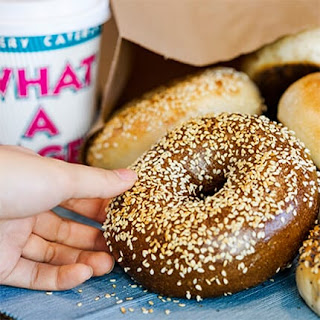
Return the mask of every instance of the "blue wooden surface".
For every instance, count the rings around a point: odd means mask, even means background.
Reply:
[[[0,310],[12,315],[18,319],[28,320],[49,319],[134,319],[172,319],[178,320],[195,319],[213,319],[226,320],[235,319],[239,320],[258,319],[277,319],[281,320],[292,319],[314,320],[318,318],[305,304],[300,297],[296,288],[294,274],[295,267],[285,270],[273,278],[258,286],[231,296],[208,299],[201,302],[191,301],[184,299],[179,299],[179,303],[173,299],[170,301],[159,299],[158,295],[146,292],[141,287],[130,287],[135,283],[121,271],[118,266],[111,274],[101,277],[92,279],[75,289],[61,292],[53,292],[51,296],[43,292],[0,286]],[[148,310],[152,309],[152,313],[144,314],[142,308]],[[105,295],[114,293],[115,295],[107,299]],[[120,307],[126,308],[126,313],[122,314]],[[170,315],[165,314],[165,310],[170,310]],[[134,308],[133,312],[129,312],[128,308]],[[116,304],[121,299],[122,303]],[[79,307],[78,303],[83,303]]]

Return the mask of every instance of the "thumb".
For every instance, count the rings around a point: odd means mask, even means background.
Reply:
[[[67,198],[65,200],[69,198],[112,198],[131,188],[137,179],[137,174],[133,171],[129,169],[124,169],[108,170],[81,165],[66,163],[67,168],[66,172],[69,177],[70,185],[69,192],[66,193]]]
[[[68,163],[60,160],[38,156],[32,152],[14,148],[8,148],[4,146],[0,148],[0,218],[16,218],[29,216],[49,210],[59,204],[71,198],[111,198],[131,188],[137,178],[136,174],[132,170],[126,169],[120,169],[111,171],[77,164]]]

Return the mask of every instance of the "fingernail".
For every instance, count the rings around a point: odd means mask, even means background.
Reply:
[[[86,271],[84,277],[85,275],[85,280],[87,280],[91,278],[93,274],[93,268],[91,266],[87,266]]]
[[[105,273],[108,274],[113,270],[115,265],[115,261],[113,257],[111,255],[111,262],[110,269]]]
[[[137,175],[133,170],[127,169],[118,169],[113,171],[118,175],[121,180],[128,181],[137,180]]]

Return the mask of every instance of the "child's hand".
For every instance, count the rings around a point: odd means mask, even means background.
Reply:
[[[102,275],[110,271],[113,266],[113,258],[106,253],[106,248],[102,233],[98,230],[74,222],[63,220],[49,210],[58,204],[101,222],[105,216],[104,209],[108,200],[104,200],[115,196],[131,187],[135,181],[136,175],[132,171],[123,169],[115,171],[110,171],[67,163],[63,161],[40,157],[31,151],[22,148],[0,146],[0,284],[43,290],[62,290],[71,288],[76,286],[93,276]]]

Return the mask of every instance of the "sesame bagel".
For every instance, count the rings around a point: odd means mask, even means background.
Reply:
[[[314,229],[310,231],[308,239],[304,241],[303,245],[300,250],[300,255],[299,262],[296,273],[296,280],[298,288],[300,294],[311,309],[315,312],[320,316],[320,226],[316,225]]]
[[[133,188],[113,200],[110,207],[106,209],[105,236],[108,247],[116,259],[126,272],[147,288],[165,295],[198,299],[232,293],[255,285],[267,279],[291,261],[297,252],[302,241],[315,221],[318,207],[318,197],[316,169],[308,153],[290,130],[262,116],[223,113],[216,116],[193,119],[170,132],[131,166],[138,173],[138,179]]]
[[[319,169],[320,167],[320,125],[319,127],[320,119],[320,72],[316,72],[308,75],[298,80],[289,87],[281,97],[278,108],[278,120],[290,129],[295,131],[296,136],[302,141],[311,152],[311,157]]]
[[[101,132],[94,137],[88,149],[86,160],[88,165],[110,169],[125,167],[131,164],[145,151],[153,144],[170,130],[192,117],[204,115],[210,113],[216,113],[225,111],[255,114],[261,114],[263,104],[259,93],[255,85],[246,75],[231,68],[215,68],[202,71],[196,74],[162,87],[158,88],[151,92],[145,94],[142,98],[129,103],[119,110],[105,125]]]
[[[276,119],[277,107],[279,100],[282,94],[293,82],[306,75],[313,72],[320,71],[320,28],[314,28],[316,29],[306,30],[297,34],[286,36],[274,42],[263,47],[257,51],[246,56],[243,60],[241,69],[249,75],[257,84],[265,100],[268,110],[268,116],[273,119]]]

